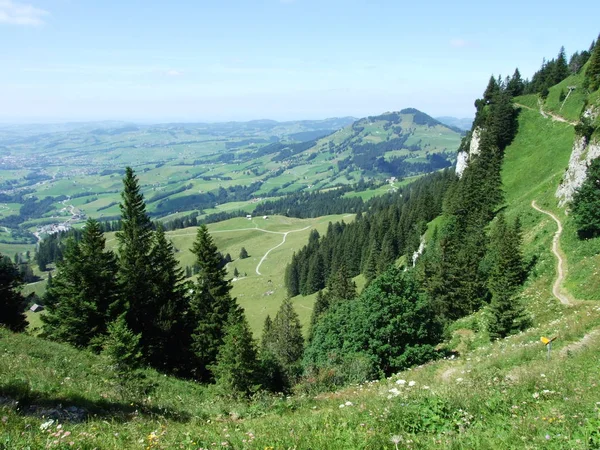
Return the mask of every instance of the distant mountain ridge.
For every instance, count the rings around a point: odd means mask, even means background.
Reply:
[[[442,116],[435,119],[446,125],[458,128],[462,131],[467,131],[471,129],[473,122],[474,118],[458,118],[450,116]]]

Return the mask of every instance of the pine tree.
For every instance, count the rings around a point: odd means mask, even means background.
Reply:
[[[261,341],[260,352],[260,379],[262,387],[274,392],[281,392],[285,390],[286,386],[285,374],[281,366],[274,353],[273,348],[275,340],[273,333],[273,322],[268,314],[264,323]]]
[[[488,328],[491,339],[501,338],[519,331],[528,325],[525,312],[517,297],[518,290],[524,281],[525,275],[524,263],[521,251],[520,223],[518,219],[511,229],[507,224],[502,214],[497,217],[497,222],[493,231],[490,246],[491,258],[492,262],[488,281],[488,285],[492,298],[489,309],[490,313],[490,319]]]
[[[134,400],[139,401],[152,390],[153,386],[145,380],[145,376],[141,370],[143,360],[140,343],[141,335],[133,333],[127,325],[125,313],[113,322],[108,325],[108,335],[104,343],[103,354],[110,361],[112,370],[112,377],[120,392],[124,400]]]
[[[234,270],[233,274],[235,278],[239,277],[240,273],[239,275],[239,272],[237,268],[234,268]]]
[[[277,313],[272,325],[272,332],[270,336],[271,351],[281,366],[286,378],[286,382],[287,386],[291,386],[301,374],[301,361],[304,349],[304,340],[299,319],[290,299],[286,298],[282,303]]]
[[[506,91],[513,97],[522,95],[524,91],[524,83],[521,76],[520,71],[516,68],[514,73],[507,84]]]
[[[592,92],[600,88],[600,45],[595,45],[590,57],[589,64],[586,70],[585,76],[586,78],[586,82]]]
[[[144,331],[152,328],[153,317],[154,311],[147,309],[147,302],[153,298],[153,271],[150,256],[153,239],[152,223],[146,212],[146,208],[143,196],[140,191],[138,179],[131,168],[127,167],[123,181],[124,187],[122,194],[121,213],[121,230],[115,234],[118,241],[119,265],[118,279],[121,286],[123,297],[127,303],[127,324],[136,335],[142,333],[142,346],[145,340]]]
[[[92,347],[98,351],[102,341],[106,335],[108,323],[114,321],[123,308],[119,295],[119,288],[116,282],[117,264],[115,255],[109,251],[105,251],[105,240],[99,223],[93,219],[88,219],[80,241],[70,240],[66,247],[63,260],[57,264],[58,268],[56,275],[47,289],[45,300],[47,311],[42,317],[44,324],[44,332],[49,338],[68,343],[76,347]]]
[[[336,273],[330,279],[328,283],[328,294],[329,302],[333,303],[352,299],[357,296],[356,285],[350,275],[344,262],[343,261]]]
[[[310,321],[308,335],[308,341],[311,342],[314,332],[314,330],[319,320],[326,312],[330,306],[329,294],[325,294],[323,290],[317,292],[317,294],[313,308]]]
[[[153,367],[170,371],[175,371],[184,367],[190,360],[188,353],[191,332],[185,319],[188,305],[186,294],[188,289],[183,272],[175,258],[173,245],[166,238],[163,228],[160,225],[154,234],[153,245],[149,255],[152,270],[153,294],[152,298],[146,300],[146,308],[151,317],[151,321],[147,325],[151,327],[145,329],[142,335],[142,342],[146,359]]]
[[[27,320],[24,312],[25,306],[25,300],[19,291],[21,284],[18,271],[8,257],[5,257],[0,254],[0,326],[4,326],[15,332],[21,332],[25,330],[27,326]]]
[[[500,91],[500,87],[495,77],[492,75],[484,92],[483,97],[484,102],[487,104],[491,103],[493,99]]]
[[[239,258],[241,259],[245,259],[249,257],[247,250],[246,251],[245,247],[242,247],[240,251]]]
[[[580,188],[575,192],[571,206],[573,218],[577,227],[580,237],[585,238],[600,236],[600,158],[595,158],[588,168],[586,178]],[[595,47],[600,50],[600,44]]]
[[[224,331],[223,344],[219,347],[216,364],[210,367],[215,377],[217,384],[229,394],[235,396],[240,394],[247,396],[256,391],[259,383],[259,364],[257,356],[256,344],[253,338],[246,319],[242,317],[227,325]]]
[[[198,275],[190,302],[190,323],[193,327],[192,340],[192,348],[196,357],[196,372],[198,377],[205,380],[211,378],[209,367],[214,365],[219,348],[223,342],[225,327],[228,323],[233,324],[242,317],[241,311],[230,294],[231,284],[226,278],[226,270],[221,265],[220,255],[205,224],[198,228],[197,236],[192,248],[192,252],[196,257],[196,263],[198,267]]]

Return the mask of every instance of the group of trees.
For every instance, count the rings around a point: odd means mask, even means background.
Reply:
[[[104,350],[115,362],[115,366],[124,373],[135,364],[144,364],[165,372],[205,382],[215,380],[230,392],[248,394],[261,387],[268,389],[284,389],[290,386],[300,374],[299,363],[303,350],[303,342],[299,321],[289,301],[285,302],[266,334],[260,350],[251,333],[243,311],[231,295],[231,286],[220,254],[205,225],[200,226],[191,250],[196,257],[196,281],[187,281],[174,256],[174,250],[161,226],[155,228],[145,210],[145,204],[136,175],[127,167],[123,183],[120,229],[117,233],[118,253],[107,250],[102,228],[97,221],[89,218],[78,240],[71,237],[66,242],[57,272],[47,290],[45,301],[47,312],[42,318],[44,337],[99,352]],[[3,295],[2,299],[14,307],[19,306],[19,299]],[[24,328],[16,315],[9,327],[18,331]],[[8,266],[2,265],[2,275]],[[14,283],[8,286],[16,292]],[[10,307],[2,304],[3,310]]]
[[[25,300],[20,292],[21,280],[18,268],[9,257],[0,254],[0,325],[16,332],[24,331],[27,325],[26,317],[24,312],[25,306]]]
[[[435,347],[441,339],[444,326],[487,305],[488,331],[492,340],[519,331],[528,325],[528,317],[516,296],[526,277],[526,267],[521,251],[520,221],[509,224],[499,211],[504,201],[500,173],[504,150],[517,133],[517,114],[511,99],[523,89],[518,72],[504,83],[492,77],[482,99],[478,99],[475,125],[481,134],[479,155],[473,155],[460,180],[450,171],[428,176],[402,191],[386,204],[374,205],[366,214],[360,214],[352,224],[337,223],[330,226],[324,238],[313,232],[307,245],[294,256],[286,271],[286,283],[290,295],[307,294],[318,291],[304,361],[306,373],[319,379],[330,376],[333,384],[357,381],[372,376],[385,375],[436,356]],[[413,253],[419,245],[427,223],[441,214],[440,225],[433,230],[422,255],[414,262]],[[357,297],[350,278],[362,272],[368,280],[367,288]],[[400,255],[405,255],[406,269],[397,268],[394,263]]]
[[[444,194],[457,177],[450,171],[445,171],[426,176],[395,193],[373,199],[369,203],[369,210],[365,214],[359,213],[353,223],[347,224],[343,221],[330,224],[326,234],[322,239],[316,230],[311,231],[308,244],[295,254],[286,270],[285,283],[290,296],[311,294],[324,288],[332,275],[336,273],[343,263],[351,278],[363,272],[368,280],[372,280],[400,256],[407,253],[411,254],[419,247],[421,235],[426,224],[441,213]]]
[[[205,380],[212,377],[211,367],[214,363],[225,333],[225,326],[230,320],[241,320],[242,312],[230,295],[230,287],[221,264],[221,258],[205,226],[200,227],[193,249],[199,268],[197,280],[194,284],[185,282],[183,272],[175,259],[172,244],[167,240],[163,229],[159,227],[155,230],[145,210],[145,203],[139,189],[138,181],[131,168],[126,169],[121,207],[122,214],[120,230],[117,234],[118,254],[105,250],[105,239],[99,223],[92,219],[88,220],[79,240],[69,239],[65,247],[63,257],[45,299],[47,314],[43,316],[45,337],[69,343],[77,347],[100,351],[109,337],[111,325],[120,320],[136,337],[144,363],[160,370]]]

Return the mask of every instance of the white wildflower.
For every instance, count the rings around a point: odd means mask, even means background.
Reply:
[[[416,382],[415,381],[411,381],[408,383],[409,387],[412,387],[416,385]]]
[[[396,384],[400,385],[404,385],[406,384],[406,380],[400,379],[396,381]]]

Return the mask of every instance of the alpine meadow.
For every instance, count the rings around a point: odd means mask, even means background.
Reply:
[[[533,62],[524,48],[546,51],[538,34],[521,29],[520,42],[492,37],[495,25],[485,18],[470,35],[459,18],[469,8],[458,3],[454,12],[431,11],[431,22],[457,20],[456,31],[468,37],[449,39],[456,61],[428,45],[441,31],[407,27],[413,50],[393,55],[387,27],[402,12],[397,6],[325,5],[300,0],[271,2],[260,15],[243,2],[233,8],[177,3],[178,13],[155,4],[138,11],[127,5],[65,5],[50,1],[33,4],[0,0],[0,35],[21,42],[6,50],[8,71],[0,77],[10,108],[0,112],[0,184],[0,449],[391,449],[600,449],[600,37],[569,55],[559,42],[553,56],[540,53]],[[481,93],[466,100],[472,119],[455,104],[490,66],[495,73],[480,80]],[[427,12],[417,5],[405,10],[421,25]],[[24,47],[33,41],[48,55]],[[591,5],[586,15],[598,17],[598,7]],[[596,36],[582,25],[585,39]]]

